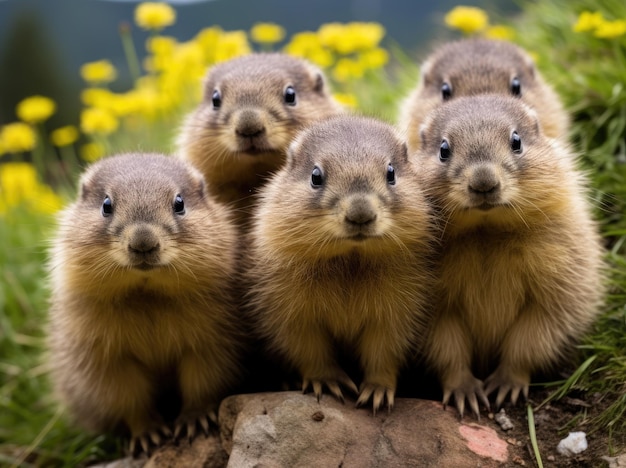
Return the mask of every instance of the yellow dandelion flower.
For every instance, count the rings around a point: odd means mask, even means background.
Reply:
[[[208,65],[214,63],[215,59],[216,50],[220,37],[223,32],[221,28],[217,26],[204,28],[195,36],[194,41],[199,45],[203,52],[205,64]]]
[[[14,122],[6,125],[0,129],[0,141],[5,152],[12,153],[18,153],[33,150],[37,141],[36,134],[31,126],[22,122]]]
[[[501,40],[512,41],[515,37],[515,30],[509,26],[501,25],[495,25],[487,28],[484,33],[484,36],[489,39]]]
[[[78,140],[79,134],[78,130],[75,126],[70,125],[61,127],[51,132],[50,139],[53,145],[58,147],[62,147],[71,145]]]
[[[488,16],[486,12],[480,8],[468,6],[457,6],[451,10],[445,15],[444,20],[445,23],[448,27],[461,30],[463,33],[468,34],[474,33],[482,30],[486,28],[488,24]]]
[[[9,209],[21,206],[26,205],[29,210],[45,214],[50,214],[56,212],[61,208],[62,202],[61,198],[53,192],[51,188],[47,185],[43,184],[38,181],[36,170],[32,164],[21,162],[12,162],[0,164],[0,214],[5,214]]]
[[[340,46],[342,40],[345,36],[345,26],[340,23],[335,22],[333,23],[327,23],[320,26],[317,33],[320,42],[323,46],[335,49]]]
[[[573,32],[585,32],[594,30],[604,22],[604,19],[601,12],[582,11],[580,14],[576,23],[572,27]]]
[[[613,21],[604,21],[598,26],[594,32],[594,37],[605,39],[609,39],[619,37],[626,33],[626,20],[615,20]]]
[[[84,105],[88,107],[92,107],[107,108],[108,104],[112,101],[114,97],[114,93],[107,89],[103,88],[87,88],[80,93],[81,101]]]
[[[345,24],[335,23],[330,23],[322,25],[318,32],[322,44],[344,55],[377,47],[385,33],[384,27],[378,23],[368,22],[353,22]]]
[[[375,69],[384,67],[387,63],[389,59],[389,54],[385,49],[379,48],[373,48],[373,49],[364,51],[359,54],[358,59],[362,66],[366,69]]]
[[[358,101],[355,95],[347,93],[334,93],[333,97],[340,104],[350,108],[356,108],[358,105]]]
[[[273,23],[257,23],[250,29],[250,36],[253,41],[265,44],[271,44],[282,41],[285,36],[285,29],[280,25]]]
[[[94,142],[90,142],[81,146],[79,151],[80,157],[84,160],[88,162],[93,162],[103,157],[105,153],[105,149],[101,144]]]
[[[117,76],[117,69],[107,60],[99,60],[101,61],[90,62],[81,66],[80,71],[81,77],[88,83],[96,84],[113,82]]]
[[[111,111],[101,108],[88,108],[81,111],[80,122],[81,131],[86,134],[94,134],[107,135],[115,131],[118,127],[118,121]]]
[[[148,51],[152,54],[157,55],[163,55],[168,56],[173,54],[176,48],[178,42],[175,38],[167,36],[162,36],[160,35],[149,38],[146,43],[146,47]]]
[[[176,12],[171,6],[166,3],[156,2],[145,2],[140,4],[139,4],[135,10],[135,21],[137,25],[146,30],[160,30],[173,24],[176,19]]]
[[[291,38],[289,42],[283,49],[287,54],[307,59],[323,68],[327,68],[331,66],[334,60],[333,54],[321,44],[319,36],[313,32],[307,31],[294,34]]]
[[[240,56],[249,54],[251,50],[245,31],[232,31],[223,33],[220,37],[216,51],[215,58],[215,62],[222,62]]]
[[[343,58],[338,60],[336,64],[333,68],[332,73],[333,77],[339,82],[346,82],[352,79],[357,79],[362,78],[364,73],[364,69],[362,65],[359,61],[347,58]]]
[[[42,122],[48,119],[56,110],[56,103],[51,99],[47,97],[37,95],[29,97],[19,102],[16,107],[16,114],[22,121],[33,124]]]

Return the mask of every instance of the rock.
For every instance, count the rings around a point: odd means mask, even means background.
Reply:
[[[392,412],[381,411],[374,418],[369,408],[355,409],[352,401],[343,405],[331,396],[324,396],[319,404],[312,395],[303,395],[297,392],[281,392],[231,396],[223,401],[219,411],[223,447],[230,455],[229,466],[236,467],[271,466],[342,466],[347,467],[366,466],[370,467],[417,466],[500,466],[511,461],[508,443],[499,437],[492,422],[478,423],[470,419],[459,421],[454,410],[443,411],[441,404],[431,401],[411,399],[398,399]]]
[[[225,468],[228,462],[228,454],[223,450],[219,436],[216,432],[208,437],[201,435],[195,438],[192,444],[182,440],[177,446],[173,442],[169,442],[158,450],[149,458],[143,457],[136,459],[129,457],[106,464],[97,465],[91,468],[169,468],[173,467],[198,468]]]
[[[577,454],[582,452],[587,449],[588,445],[587,446],[586,434],[583,432],[570,432],[568,436],[565,439],[561,440],[557,446],[557,452],[563,455],[569,456]]]
[[[616,457],[611,457],[605,456],[601,458],[606,461],[608,464],[608,468],[626,468],[626,453]]]
[[[497,413],[495,415],[495,420],[500,426],[502,430],[506,431],[510,430],[514,428],[514,426],[512,422],[508,416],[506,414],[504,409],[502,409]]]

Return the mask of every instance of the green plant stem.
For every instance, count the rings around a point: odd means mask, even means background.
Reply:
[[[120,24],[119,31],[129,71],[132,79],[135,83],[141,76],[140,66],[133,39],[130,25],[125,22]]]
[[[537,464],[538,468],[543,468],[542,461],[538,446],[535,428],[534,417],[532,406],[528,403],[527,408],[529,434],[531,441],[531,443]]]

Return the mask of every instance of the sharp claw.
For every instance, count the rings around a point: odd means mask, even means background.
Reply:
[[[143,450],[149,457],[150,455],[150,447],[147,439],[145,436],[141,436],[140,439],[140,443]]]
[[[322,385],[320,381],[313,381],[313,390],[318,402],[319,402],[322,394]]]
[[[465,399],[463,395],[461,395],[457,396],[455,393],[455,402],[461,419],[463,419],[465,406]]]
[[[216,425],[218,425],[218,417],[215,411],[209,411],[208,416],[211,421]]]
[[[497,395],[496,402],[496,410],[499,410],[507,395],[509,391],[508,387],[500,387],[500,388]]]
[[[199,422],[203,431],[206,437],[207,436],[209,435],[209,421],[208,416],[202,416],[199,418]]]
[[[518,387],[516,387],[511,390],[511,401],[513,405],[516,405],[521,389]]]
[[[523,391],[524,400],[527,401],[528,401],[529,391],[529,386],[525,385],[527,386],[524,386]]]
[[[480,413],[477,399],[475,394],[473,393],[467,396],[469,404],[469,405],[473,413],[479,421],[480,419]]]
[[[388,406],[388,412],[390,413],[393,408],[395,401],[395,393],[396,392],[391,389],[387,389],[386,394]]]
[[[181,439],[180,438],[182,431],[183,425],[179,423],[177,423],[174,430],[174,438],[177,442]]]
[[[373,395],[373,410],[374,416],[380,407],[384,399],[385,394],[383,389],[376,389],[376,390]]]
[[[310,381],[306,379],[303,379],[302,388],[302,392],[303,394],[306,393],[308,386],[309,388],[310,382]]]
[[[359,393],[358,388],[354,382],[348,377],[346,377],[341,380],[341,383],[349,389],[354,395],[358,395]]]
[[[484,392],[482,390],[478,392],[478,396],[481,402],[485,407],[488,410],[486,411],[490,411],[490,404],[488,399]]]
[[[444,409],[445,410],[449,402],[452,392],[449,390],[445,390],[443,394],[443,398],[442,402]]]
[[[150,431],[149,434],[148,433],[150,439],[155,446],[157,446],[160,444],[161,440],[161,439],[157,431]]]

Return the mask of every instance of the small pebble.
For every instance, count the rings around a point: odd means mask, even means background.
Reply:
[[[514,428],[514,426],[512,422],[505,412],[502,408],[496,415],[495,413],[495,419],[502,429],[502,430],[507,431]]]
[[[323,412],[319,411],[313,413],[312,418],[314,421],[319,422],[323,420],[325,416],[324,416]]]
[[[549,455],[547,458],[548,461],[555,461],[556,459],[557,458],[553,455]]]
[[[560,454],[568,456],[574,455],[582,452],[587,449],[588,446],[586,438],[586,434],[583,432],[571,432],[566,438],[560,441],[557,447],[557,450]]]

